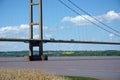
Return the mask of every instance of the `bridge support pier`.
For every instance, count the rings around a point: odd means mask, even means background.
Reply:
[[[34,42],[30,42],[29,45],[29,59],[28,57],[29,61],[41,61],[48,60],[48,56],[47,55],[43,55],[43,42],[41,41],[32,41]],[[38,55],[34,55],[34,52],[33,47],[39,47],[39,51]]]
[[[43,61],[48,60],[48,56],[47,55],[43,55],[43,46],[42,41],[33,41],[29,43],[29,56],[25,56],[24,59],[26,61]],[[39,51],[38,55],[34,55],[34,52],[33,47],[39,47]]]

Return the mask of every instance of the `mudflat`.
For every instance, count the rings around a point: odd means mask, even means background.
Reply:
[[[120,80],[120,57],[115,56],[113,57],[99,57],[96,56],[92,57],[49,57],[49,60],[47,61],[37,61],[25,62],[23,57],[13,57],[15,58],[11,57],[12,58],[8,57],[0,57],[0,68],[7,68],[24,69],[32,69],[41,70],[47,72],[56,74],[61,75],[77,76],[81,76],[97,78],[101,80]]]

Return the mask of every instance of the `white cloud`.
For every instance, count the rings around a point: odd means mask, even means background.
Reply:
[[[23,24],[19,26],[13,26],[1,27],[0,30],[0,34],[5,33],[12,33],[10,32],[14,33],[18,33],[22,31],[27,30],[29,27],[29,25]]]
[[[114,34],[110,33],[112,34],[109,34],[109,37],[114,37]]]
[[[109,21],[118,20],[116,19],[120,20],[120,13],[116,13],[115,11],[110,11],[105,15],[106,19],[111,20]]]
[[[64,26],[62,26],[61,25],[60,30],[63,30],[64,28]]]
[[[115,35],[111,33],[110,35],[109,33],[109,37],[112,41],[115,37]]]
[[[44,37],[48,39],[53,38],[52,34],[45,34],[45,36]]]
[[[92,25],[93,24],[88,21],[85,19],[83,17],[87,18],[89,20],[95,23],[99,23],[95,20],[94,19],[87,15],[79,15],[79,16],[75,16],[75,17],[69,17],[69,16],[68,17],[65,17],[62,19],[62,22],[69,22],[74,24],[78,26],[88,26],[88,25]],[[93,16],[95,18],[103,22],[111,22],[115,20],[120,20],[120,13],[118,13],[114,11],[109,11],[109,12],[107,12],[106,14],[100,15],[99,16]],[[84,16],[82,17],[82,16]]]
[[[11,38],[25,37],[28,36],[29,25],[26,24],[22,24],[18,26],[12,26],[0,27],[0,37]]]
[[[52,34],[46,34],[42,37],[44,37],[44,39],[48,39],[53,38]],[[34,35],[33,38],[35,39],[39,39],[39,35]]]
[[[43,29],[44,30],[48,30],[48,26],[44,26]]]
[[[92,23],[88,23],[90,22],[88,21],[83,18],[84,17],[90,20],[93,21],[94,21],[92,18],[87,15],[81,15],[83,16],[82,18],[81,16],[71,17],[64,17],[62,20],[62,22],[70,22],[78,26],[90,25]]]
[[[34,35],[33,38],[35,39],[39,39],[39,35]]]
[[[29,28],[29,25],[25,24],[21,24],[23,25],[20,25],[19,29],[23,29],[24,30]]]
[[[29,25],[27,24],[23,24],[16,26],[12,26],[0,27],[0,38],[28,38],[29,36]],[[34,26],[33,30],[34,28],[34,36],[32,36],[36,39],[38,39],[38,35],[35,35],[39,33],[36,33],[40,30],[38,30],[38,26]],[[45,27],[44,25],[43,30],[47,32],[48,31],[48,27],[46,25]]]

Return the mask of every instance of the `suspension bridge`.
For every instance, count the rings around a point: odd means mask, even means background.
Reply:
[[[29,15],[30,13],[29,28],[29,39],[23,39],[7,38],[0,38],[1,43],[2,41],[7,42],[22,42],[29,43],[29,57],[28,55],[29,60],[46,60],[48,59],[47,56],[43,56],[43,43],[71,43],[82,44],[80,43],[85,44],[101,44],[106,45],[104,44],[111,45],[120,45],[120,42],[112,42],[96,41],[92,41],[76,40],[63,40],[47,39],[43,39],[43,23],[42,16],[43,18],[42,11],[42,0],[38,0],[38,2],[33,2],[33,0],[30,0],[29,6],[30,10],[30,11]],[[120,37],[119,33],[120,33],[119,31],[112,28],[104,23],[93,17],[92,16],[92,15],[88,13],[84,10],[81,8],[80,8],[74,3],[70,0],[68,0],[70,3],[85,13],[95,20],[100,23],[104,26],[112,30],[113,31],[108,30],[105,28],[100,26],[94,22],[90,20],[83,16],[81,17],[83,18],[99,28],[109,33],[112,33],[117,36]],[[36,5],[38,6],[39,16],[38,14],[39,18],[38,22],[34,22],[33,19],[33,10],[34,12],[33,6],[34,6]],[[39,26],[39,39],[34,39],[33,36],[33,26],[35,26],[35,25]],[[61,0],[58,0],[59,2],[72,11],[78,15],[82,15],[80,13],[73,9]],[[34,55],[33,51],[33,47],[39,47],[39,55],[37,56]]]

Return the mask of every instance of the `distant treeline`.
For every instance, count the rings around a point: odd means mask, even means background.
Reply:
[[[50,56],[120,56],[120,51],[116,50],[107,50],[105,51],[44,51],[44,54]],[[8,52],[0,52],[0,57],[20,57],[27,56],[29,53],[29,51],[10,51]],[[39,52],[38,51],[34,51],[34,55],[38,55]]]

